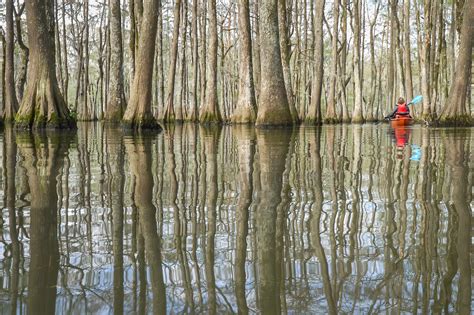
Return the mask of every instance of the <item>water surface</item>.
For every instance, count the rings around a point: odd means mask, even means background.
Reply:
[[[207,128],[194,125],[178,125],[159,133],[129,134],[97,124],[80,124],[77,133],[59,132],[20,132],[7,129],[0,134],[0,207],[2,211],[0,253],[0,313],[101,313],[106,314],[139,313],[258,313],[267,314],[290,313],[470,313],[474,306],[472,285],[473,231],[472,225],[474,165],[473,143],[474,129],[428,129],[417,126],[394,130],[386,125],[347,125],[287,130],[259,130],[243,127]]]

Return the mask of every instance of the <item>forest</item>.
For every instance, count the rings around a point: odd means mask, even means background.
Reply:
[[[416,120],[427,125],[472,125],[472,68],[474,32],[474,0],[240,0],[236,1],[198,0],[97,0],[27,0],[7,0],[0,3],[1,81],[0,121],[21,128],[74,128],[77,121],[102,120],[134,129],[157,128],[162,124],[190,121],[206,124],[235,123],[249,123],[261,126],[382,121],[401,95],[410,101],[416,95],[423,95],[423,102],[410,109]]]

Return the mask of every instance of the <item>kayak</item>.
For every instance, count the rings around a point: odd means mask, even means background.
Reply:
[[[413,124],[414,120],[409,116],[398,116],[390,120],[390,123],[392,127],[405,126]]]

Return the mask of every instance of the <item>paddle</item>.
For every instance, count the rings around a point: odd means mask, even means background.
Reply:
[[[423,99],[422,95],[420,95],[416,96],[416,97],[412,99],[413,100],[406,105],[414,105],[421,102]]]

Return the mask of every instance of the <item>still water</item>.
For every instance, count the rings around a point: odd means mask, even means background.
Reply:
[[[419,127],[393,130],[387,125],[348,125],[288,130],[259,130],[243,127],[206,128],[195,125],[174,126],[158,134],[131,135],[99,124],[82,124],[76,133],[61,132],[27,133],[6,129],[0,136],[0,207],[2,214],[0,229],[0,313],[72,314],[257,313],[267,314],[386,313],[469,313],[474,309],[472,279],[473,261],[473,234],[474,129],[430,129]]]

